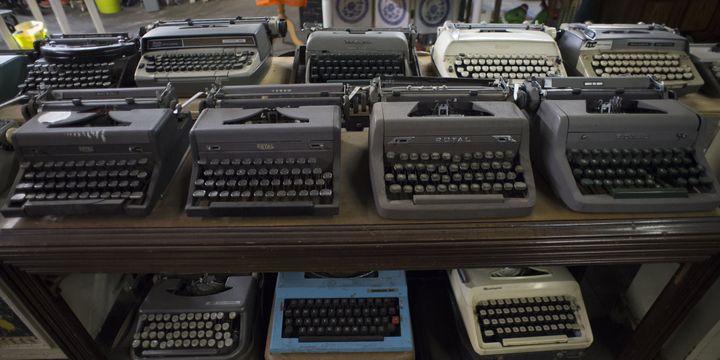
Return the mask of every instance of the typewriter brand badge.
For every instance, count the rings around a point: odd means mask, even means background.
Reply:
[[[256,145],[257,149],[260,150],[266,151],[273,150],[275,149],[274,144],[270,143],[259,143],[257,144]]]
[[[444,136],[442,137],[436,137],[435,140],[436,143],[444,143],[442,144],[451,143],[467,143],[472,142],[470,138],[466,136]]]
[[[518,141],[515,139],[510,135],[494,135],[493,137],[497,142],[504,143],[515,143]]]
[[[638,140],[646,140],[650,138],[647,134],[639,133],[620,133],[616,135],[616,139],[621,140],[631,140],[629,141]]]

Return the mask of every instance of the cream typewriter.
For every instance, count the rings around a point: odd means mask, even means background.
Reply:
[[[666,87],[682,94],[697,91],[704,83],[688,54],[689,46],[688,40],[666,26],[654,24],[592,24],[573,23],[560,25],[562,32],[557,40],[570,75],[593,77],[641,76],[653,76],[664,83]]]
[[[433,61],[440,76],[447,77],[482,79],[496,79],[501,77],[520,84],[525,79],[531,77],[539,78],[544,77],[567,76],[558,47],[555,41],[555,29],[541,25],[525,24],[467,24],[447,22],[438,29],[437,41],[431,51]]]
[[[531,353],[540,353],[557,357],[571,358],[579,356],[582,350],[590,346],[593,340],[593,335],[579,285],[565,267],[549,267],[543,268],[458,269],[450,271],[449,276],[458,312],[467,334],[474,355],[510,359],[514,353],[518,359],[527,359]]]

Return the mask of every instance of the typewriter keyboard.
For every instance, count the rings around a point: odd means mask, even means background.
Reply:
[[[519,345],[512,342],[523,339],[544,336],[557,336],[571,338],[583,336],[577,317],[577,306],[574,299],[569,296],[551,296],[547,297],[535,297],[502,299],[481,301],[476,307],[476,311],[481,332],[483,343],[501,343],[505,346]]]
[[[487,151],[471,153],[406,153],[386,152],[384,156],[386,193],[390,200],[414,200],[417,204],[419,196],[438,195],[493,195],[504,198],[513,197],[527,197],[528,186],[524,181],[524,170],[515,151]]]
[[[138,324],[131,345],[135,356],[139,358],[160,358],[172,356],[185,356],[189,357],[223,355],[233,352],[239,344],[240,315],[235,312],[191,312],[187,313],[160,313],[140,314]]]
[[[334,175],[332,171],[332,164],[323,164],[318,159],[311,157],[298,157],[296,158],[246,158],[224,159],[201,159],[197,160],[198,172],[197,177],[194,181],[192,195],[194,203],[201,206],[210,202],[234,202],[243,201],[261,202],[284,201],[308,201],[318,204],[330,204],[333,200],[333,185]]]
[[[381,75],[405,75],[405,66],[402,57],[398,55],[374,55],[370,56],[358,55],[346,55],[344,56],[312,56],[310,62],[310,82],[314,83],[332,81],[371,79]]]
[[[71,63],[65,64],[53,63],[49,63],[42,61],[38,61],[28,65],[28,74],[25,81],[20,87],[26,91],[35,91],[42,87],[49,87],[60,89],[103,88],[114,87],[118,85],[121,70],[117,70],[118,66],[113,62],[85,63]]]
[[[384,337],[401,336],[399,306],[399,298],[347,298],[303,299],[285,299],[283,305],[283,321],[282,338],[298,338],[302,342],[343,341],[382,341]]]
[[[146,158],[134,158],[130,159],[94,160],[41,161],[21,164],[21,177],[10,198],[11,207],[20,207],[28,201],[54,201],[112,199],[122,199],[131,204],[142,204],[152,175],[153,163]]]
[[[496,79],[502,77],[505,79],[524,79],[531,77],[561,76],[562,74],[558,66],[560,66],[559,58],[556,60],[545,56],[535,55],[496,55],[474,54],[460,54],[454,59],[455,71],[455,75],[459,78],[488,79]]]
[[[590,195],[601,194],[621,198],[686,197],[690,194],[713,192],[713,181],[702,165],[697,164],[694,158],[694,149],[666,148],[640,149],[636,148],[628,149],[572,149],[567,152],[567,157],[578,187],[583,194]]]
[[[680,55],[674,54],[644,53],[627,53],[613,52],[613,53],[594,54],[591,63],[593,69],[598,76],[607,77],[626,75],[636,75],[645,76],[652,75],[661,80],[691,80],[694,78],[693,69],[689,61],[681,61]]]
[[[160,55],[145,55],[144,58],[147,62],[144,66],[146,71],[151,73],[160,72],[212,71],[221,70],[239,70],[252,64],[252,58],[255,53],[252,51],[245,51],[234,53],[183,53]]]

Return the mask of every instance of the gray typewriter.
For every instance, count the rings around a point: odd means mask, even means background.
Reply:
[[[653,76],[664,83],[667,87],[679,93],[688,93],[697,91],[703,84],[703,80],[689,57],[689,45],[688,40],[668,27],[655,24],[592,24],[573,23],[561,25],[561,33],[558,42],[568,72],[572,75],[591,77]]]
[[[536,113],[538,128],[533,132],[537,137],[534,163],[542,167],[556,194],[573,210],[584,212],[636,212],[697,211],[715,209],[720,203],[720,187],[705,158],[705,152],[716,130],[717,123],[704,118],[677,100],[668,98],[668,94],[661,84],[650,78],[585,78],[547,79],[527,85],[538,90],[542,99]]]
[[[167,87],[72,90],[54,90],[41,94],[42,98],[35,101],[40,105],[39,112],[16,131],[11,137],[20,167],[7,199],[0,211],[4,216],[84,215],[105,214],[147,215],[159,199],[186,153],[191,116],[178,104],[172,86]]]
[[[690,52],[694,62],[698,70],[704,78],[705,83],[701,90],[704,93],[713,97],[720,97],[720,44],[716,43],[696,43],[690,45]]]
[[[198,278],[167,278],[155,284],[139,309],[131,342],[131,356],[133,360],[161,359],[166,360],[193,359],[235,360],[248,360],[257,358],[257,350],[254,343],[257,339],[256,312],[255,308],[257,287],[256,280],[250,276],[206,275]]]
[[[529,154],[529,125],[524,113],[509,98],[509,92],[502,85],[490,86],[491,81],[450,79],[409,78],[405,79],[378,79],[373,90],[380,101],[374,104],[370,120],[369,141],[371,182],[377,210],[381,216],[389,218],[407,218],[446,219],[523,216],[530,212],[535,202],[535,189]]]
[[[151,25],[140,41],[142,56],[135,72],[135,80],[138,86],[163,86],[168,82],[172,82],[180,96],[188,96],[208,88],[214,83],[229,85],[254,84],[260,82],[270,65],[272,45],[272,38],[286,35],[286,21],[273,17],[257,17],[243,18],[239,17],[230,19],[195,19],[171,21],[159,21]]]
[[[339,82],[368,85],[373,78],[383,75],[408,76],[419,76],[419,70],[415,48],[416,32],[414,28],[404,29],[395,28],[391,29],[341,29],[314,27],[310,27],[311,32],[308,36],[304,62],[305,83]],[[302,63],[302,59],[295,60]]]
[[[341,109],[346,88],[341,84],[292,84],[294,85],[225,87],[211,91],[206,101],[206,105],[191,132],[193,166],[186,209],[189,216],[259,215],[264,216],[291,215],[331,215],[339,213],[340,133]]]

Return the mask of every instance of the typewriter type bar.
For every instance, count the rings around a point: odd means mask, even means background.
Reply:
[[[13,142],[20,164],[20,168],[8,198],[0,211],[8,217],[56,215],[131,215],[140,216],[149,214],[175,172],[186,151],[191,118],[177,103],[172,87],[144,89],[123,89],[105,90],[79,90],[51,91],[37,101],[41,104],[39,112],[13,134]]]
[[[421,85],[413,78],[414,86],[402,85],[403,81],[391,80],[389,84],[379,83],[377,92],[382,101],[374,105],[370,123],[369,145],[371,182],[377,210],[381,216],[391,218],[470,218],[526,215],[531,211],[535,200],[535,190],[528,150],[529,136],[528,120],[510,99],[507,88],[485,86],[487,82],[477,80],[475,86],[466,86],[428,85]]]
[[[340,131],[344,86],[340,84],[297,84],[278,86],[224,87],[210,93],[206,106],[191,132],[193,167],[186,209],[189,216],[230,216],[327,215],[337,214],[339,207]]]
[[[711,140],[715,123],[699,115],[678,101],[667,97],[660,87],[653,88],[653,81],[648,79],[635,79],[636,87],[617,88],[615,84],[587,86],[581,90],[574,88],[554,88],[562,84],[544,82],[542,92],[543,98],[537,111],[538,121],[536,163],[540,163],[556,194],[573,210],[585,212],[627,212],[698,211],[714,209],[720,204],[719,184],[710,170],[704,153]],[[606,78],[589,78],[573,80],[592,84],[601,84]]]

